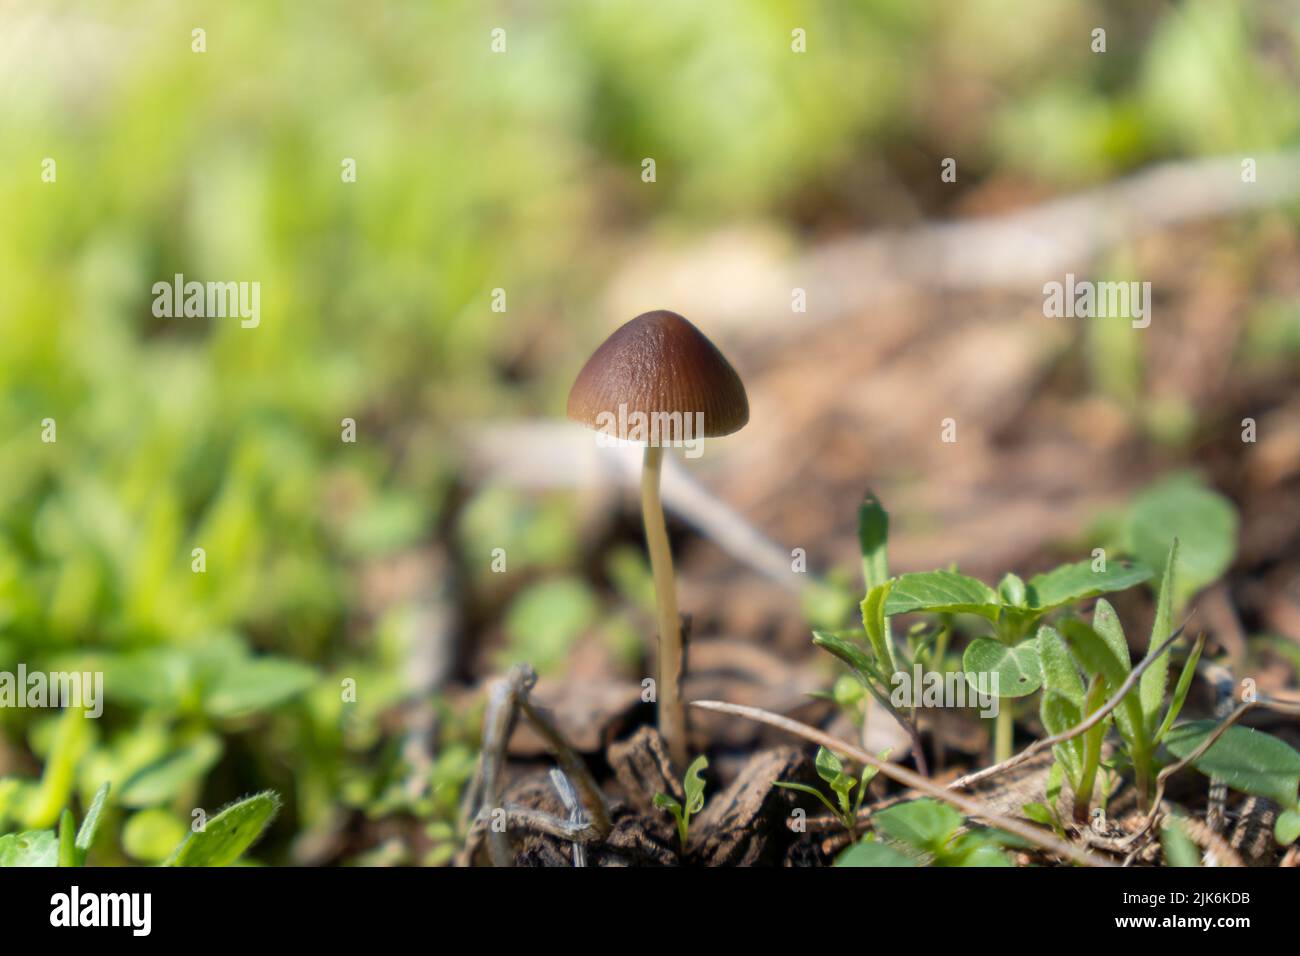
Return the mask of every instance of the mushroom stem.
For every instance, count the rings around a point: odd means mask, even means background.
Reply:
[[[660,496],[660,485],[663,451],[661,446],[647,445],[645,452],[641,488],[642,514],[657,600],[659,645],[657,697],[659,729],[665,739],[671,759],[683,767],[687,764],[686,717],[680,694],[682,667],[682,647],[679,615],[676,601],[672,558]]]

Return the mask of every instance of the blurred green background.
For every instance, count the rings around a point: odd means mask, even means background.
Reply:
[[[964,193],[941,189],[934,172],[941,156],[961,155],[963,183],[1008,182],[1029,198],[1104,181],[1153,161],[1297,142],[1297,5],[1016,0],[813,2],[770,0],[515,3],[165,2],[5,3],[0,12],[0,666],[103,668],[109,705],[100,722],[29,711],[0,711],[0,831],[51,826],[64,804],[85,802],[103,780],[114,781],[116,825],[91,856],[100,863],[159,860],[188,825],[190,811],[271,786],[285,795],[286,811],[256,855],[267,862],[444,859],[455,797],[475,752],[474,708],[447,706],[431,786],[412,795],[400,751],[405,659],[397,631],[420,602],[413,594],[368,613],[365,572],[433,541],[506,537],[520,563],[556,571],[513,603],[514,629],[542,665],[603,610],[601,597],[563,571],[576,563],[567,497],[522,501],[501,490],[464,487],[447,436],[458,423],[501,416],[559,416],[568,383],[607,320],[598,310],[608,274],[630,243],[647,235],[689,235],[731,221],[764,223],[803,245],[843,232],[950,214]],[[151,285],[180,271],[188,278],[261,282],[262,323],[153,317]],[[635,552],[611,556],[611,577],[644,600],[644,571]],[[417,849],[385,843],[387,818],[428,824]],[[651,191],[639,180],[643,156],[655,156],[660,180]],[[1091,54],[1086,37],[1098,24],[1108,29],[1107,55]],[[617,615],[605,625],[620,647],[638,640]],[[340,700],[345,677],[365,688],[354,705]],[[356,419],[359,442],[340,442],[341,419]],[[808,54],[791,54],[793,28],[807,30]],[[492,28],[506,29],[507,53],[491,52]],[[206,549],[207,573],[191,572],[192,548]],[[492,311],[493,289],[508,289],[508,311]],[[45,418],[57,421],[57,443],[40,441]],[[206,30],[206,53],[191,52],[193,28]],[[356,183],[341,181],[343,159],[356,159]],[[44,158],[57,161],[57,182],[41,181]]]

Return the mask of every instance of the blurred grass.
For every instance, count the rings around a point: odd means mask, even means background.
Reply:
[[[359,568],[430,541],[442,526],[457,473],[445,436],[454,424],[500,414],[554,414],[610,267],[635,237],[750,221],[772,222],[798,238],[905,216],[895,196],[861,192],[863,176],[915,187],[925,210],[939,158],[960,155],[962,184],[1003,176],[1049,192],[1110,178],[1153,159],[1272,148],[1297,141],[1296,59],[1300,22],[1295,6],[1014,0],[823,2],[760,0],[553,3],[172,3],[12,3],[0,11],[0,210],[0,668],[94,661],[113,666],[108,716],[73,742],[57,716],[0,712],[0,830],[40,824],[76,790],[84,803],[104,777],[120,785],[163,760],[197,771],[172,777],[134,818],[101,860],[154,859],[191,807],[274,786],[291,796],[271,857],[287,859],[290,833],[336,832],[342,808],[418,809],[392,794],[403,773],[387,712],[402,695],[398,608],[376,621],[359,616]],[[577,580],[563,578],[527,588],[507,616],[508,658],[538,654],[553,666],[598,618],[626,656],[629,628]],[[506,539],[523,567],[562,572],[578,560],[564,502],[520,503],[488,488],[462,514],[458,547]],[[153,318],[151,285],[170,276],[262,282],[262,324]],[[212,705],[213,688],[243,686],[263,654],[271,689],[244,709]],[[1294,332],[1294,309],[1266,304],[1247,344],[1262,351]],[[623,591],[644,590],[644,570],[623,560],[613,572]],[[446,790],[419,811],[446,823],[455,807]],[[472,740],[473,715],[445,729],[445,744]],[[467,768],[441,761],[439,787],[457,787]],[[638,180],[642,157],[655,157],[659,181],[650,189]],[[1092,27],[1108,28],[1108,53],[1088,50]],[[340,679],[364,688],[355,705],[339,702]],[[489,30],[507,28],[507,54],[490,52]],[[342,418],[358,421],[359,443],[339,441]],[[808,53],[791,54],[791,29],[807,30]],[[206,29],[207,53],[190,52],[193,27]],[[357,183],[340,182],[343,158],[356,158]],[[40,181],[43,158],[57,160],[57,183]],[[194,547],[206,549],[207,573],[190,571]],[[57,443],[39,440],[44,418],[57,421]],[[507,289],[508,311],[491,311],[493,289]]]

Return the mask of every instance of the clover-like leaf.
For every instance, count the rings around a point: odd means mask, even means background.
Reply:
[[[978,675],[985,674],[997,677],[996,695],[1003,698],[1016,698],[1033,694],[1041,685],[1042,675],[1036,640],[1031,638],[1012,647],[992,638],[979,638],[969,644],[963,655],[963,667],[968,684],[979,690]]]

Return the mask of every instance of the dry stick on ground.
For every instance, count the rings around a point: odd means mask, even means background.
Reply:
[[[550,774],[552,782],[569,816],[569,822],[581,826],[587,822],[586,817],[576,791],[562,769],[552,767]],[[586,848],[583,842],[576,840],[572,842],[573,867],[587,867]]]
[[[506,676],[492,688],[484,721],[484,732],[479,765],[467,790],[462,810],[462,828],[467,829],[470,822],[486,809],[504,811],[507,827],[512,823],[575,842],[592,842],[604,839],[612,827],[608,808],[604,796],[581,759],[569,746],[552,722],[530,702],[528,694],[538,678],[528,665],[519,664],[512,667]],[[502,784],[501,773],[506,757],[506,748],[521,712],[549,744],[558,762],[587,802],[590,822],[564,820],[534,809],[516,806],[502,806],[501,797]],[[513,855],[505,832],[489,825],[486,836],[489,856],[494,866],[513,866]]]
[[[1077,725],[1059,734],[1036,741],[1019,753],[1002,762],[966,775],[947,785],[952,789],[964,789],[978,782],[1022,764],[1043,751],[1072,739],[1090,730],[1107,717],[1124,699],[1137,683],[1144,671],[1157,659],[1184,633],[1185,623],[1166,639],[1153,653],[1149,653],[1129,674],[1113,696],[1103,706]],[[1202,647],[1205,639],[1203,634],[1198,637],[1197,646]]]
[[[758,708],[717,701],[704,700],[690,702],[693,707],[743,717],[781,729],[876,768],[879,772],[901,784],[926,793],[955,806],[967,816],[978,818],[997,828],[1020,837],[1048,851],[1086,866],[1114,866],[1111,862],[1067,842],[1034,826],[990,810],[974,798],[955,793],[904,767],[885,761],[854,745],[801,722]]]

